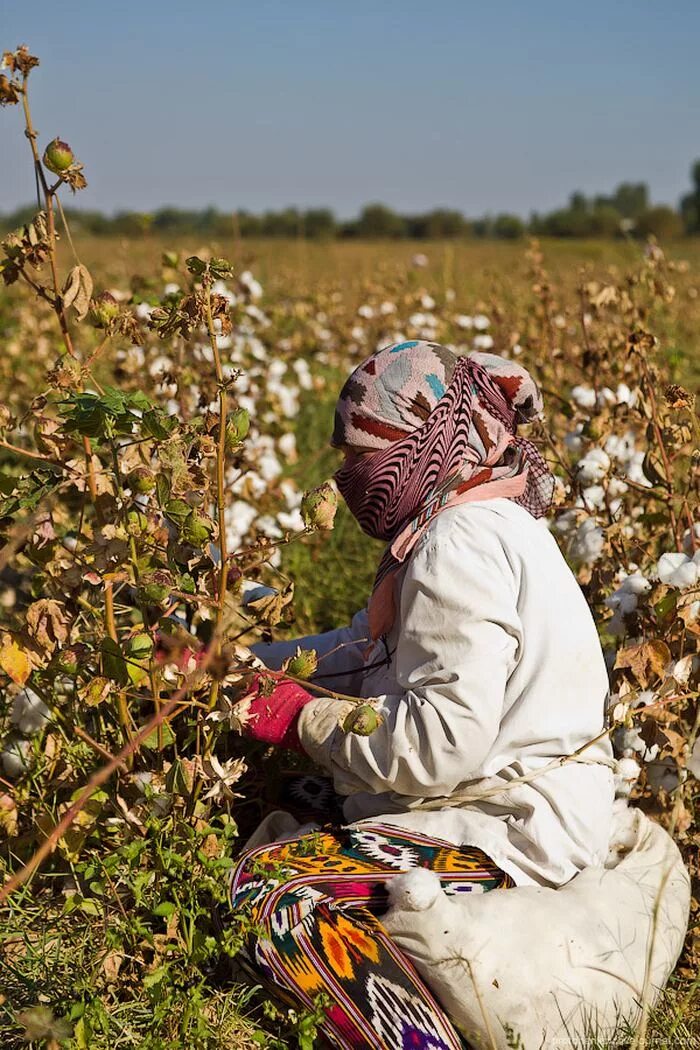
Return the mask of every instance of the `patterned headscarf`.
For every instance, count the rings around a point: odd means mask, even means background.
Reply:
[[[542,398],[534,380],[523,367],[495,355],[477,352],[460,358],[442,345],[420,341],[407,341],[379,350],[356,369],[343,386],[337,406],[332,445],[377,450],[344,465],[334,477],[351,512],[367,534],[390,543],[380,563],[369,608],[372,638],[385,634],[393,622],[393,576],[436,514],[459,503],[503,496],[514,499],[536,517],[544,516],[550,505],[555,481],[534,443],[516,435],[517,425],[534,419],[542,412]]]

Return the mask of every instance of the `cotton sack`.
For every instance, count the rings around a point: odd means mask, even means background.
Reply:
[[[610,851],[605,867],[587,868],[560,889],[526,886],[458,897],[443,893],[437,874],[423,869],[404,873],[388,884],[392,906],[381,922],[412,962],[473,1046],[503,1049],[517,1045],[527,1050],[561,1050],[583,1046],[589,1038],[610,1039],[624,1031],[622,1021],[637,1025],[643,1000],[653,1003],[672,971],[682,947],[689,916],[690,882],[678,848],[665,830],[648,819],[641,811],[623,806],[616,810]]]

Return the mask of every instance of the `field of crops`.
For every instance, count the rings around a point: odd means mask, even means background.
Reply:
[[[381,345],[413,337],[443,342],[461,353],[486,348],[526,363],[544,387],[548,419],[532,433],[559,478],[550,523],[594,610],[611,674],[610,722],[619,762],[618,787],[673,832],[698,885],[700,554],[700,444],[695,393],[700,367],[700,247],[694,243],[541,245],[236,242],[213,244],[69,240],[49,188],[35,221],[3,241],[3,288],[0,292],[0,558],[2,615],[0,637],[0,872],[2,876],[0,1034],[3,1047],[142,1048],[313,1047],[316,1018],[281,1009],[237,983],[236,958],[247,924],[224,915],[226,873],[238,846],[265,812],[281,804],[280,774],[303,761],[244,743],[228,689],[246,668],[246,642],[338,626],[367,600],[379,547],[365,539],[326,486],[339,458],[327,445],[337,387],[354,364]],[[664,1001],[647,1015],[636,1044],[689,1045],[699,1026],[700,917],[696,897],[686,949]],[[251,582],[276,589],[250,600]]]

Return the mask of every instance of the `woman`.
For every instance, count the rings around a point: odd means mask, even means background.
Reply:
[[[255,647],[267,666],[277,670],[298,644],[319,654],[318,684],[345,695],[375,698],[381,724],[367,736],[345,731],[342,722],[354,706],[346,699],[309,693],[289,680],[253,696],[247,732],[259,740],[301,749],[331,776],[336,794],[343,797],[342,820],[291,840],[249,850],[238,862],[232,881],[233,906],[249,908],[259,933],[249,951],[256,974],[294,1004],[326,1004],[324,1034],[337,1047],[459,1047],[462,1038],[404,956],[385,934],[379,917],[387,905],[386,882],[417,865],[437,871],[447,893],[464,893],[525,884],[560,886],[588,865],[601,863],[607,852],[614,792],[604,714],[608,680],[595,626],[579,588],[541,517],[550,505],[554,480],[534,445],[517,435],[517,427],[541,413],[540,392],[525,369],[491,354],[457,357],[441,345],[411,341],[382,349],[353,371],[340,394],[332,443],[346,454],[335,481],[364,532],[387,542],[367,610],[356,615],[350,627],[294,642]],[[578,757],[562,764],[556,761],[588,745]]]

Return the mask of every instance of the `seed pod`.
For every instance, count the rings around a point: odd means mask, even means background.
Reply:
[[[61,175],[75,162],[75,157],[72,150],[68,144],[56,137],[46,148],[43,157],[44,165],[55,174]]]
[[[313,529],[332,530],[337,507],[337,496],[330,483],[326,482],[320,486],[305,493],[302,499],[300,508],[303,520],[307,528]]]
[[[208,519],[200,516],[193,511],[186,518],[181,530],[181,537],[182,541],[196,547],[202,547],[208,540],[212,530],[212,526]]]
[[[226,428],[226,451],[232,451],[242,443],[249,432],[250,422],[249,412],[245,409],[237,409],[228,416]]]
[[[107,328],[112,321],[119,315],[119,304],[113,295],[108,291],[104,291],[90,302],[89,319],[94,327],[102,329]]]
[[[342,728],[345,733],[354,733],[357,735],[368,736],[376,730],[381,723],[380,716],[374,707],[369,704],[364,704],[356,707],[347,714],[342,724]]]
[[[156,478],[153,472],[146,467],[137,467],[127,475],[127,483],[133,494],[145,494],[152,491],[156,485]]]
[[[310,678],[316,671],[318,667],[318,659],[316,651],[312,649],[308,650],[304,650],[297,648],[296,653],[290,658],[286,667],[285,672],[293,676],[304,679]]]

